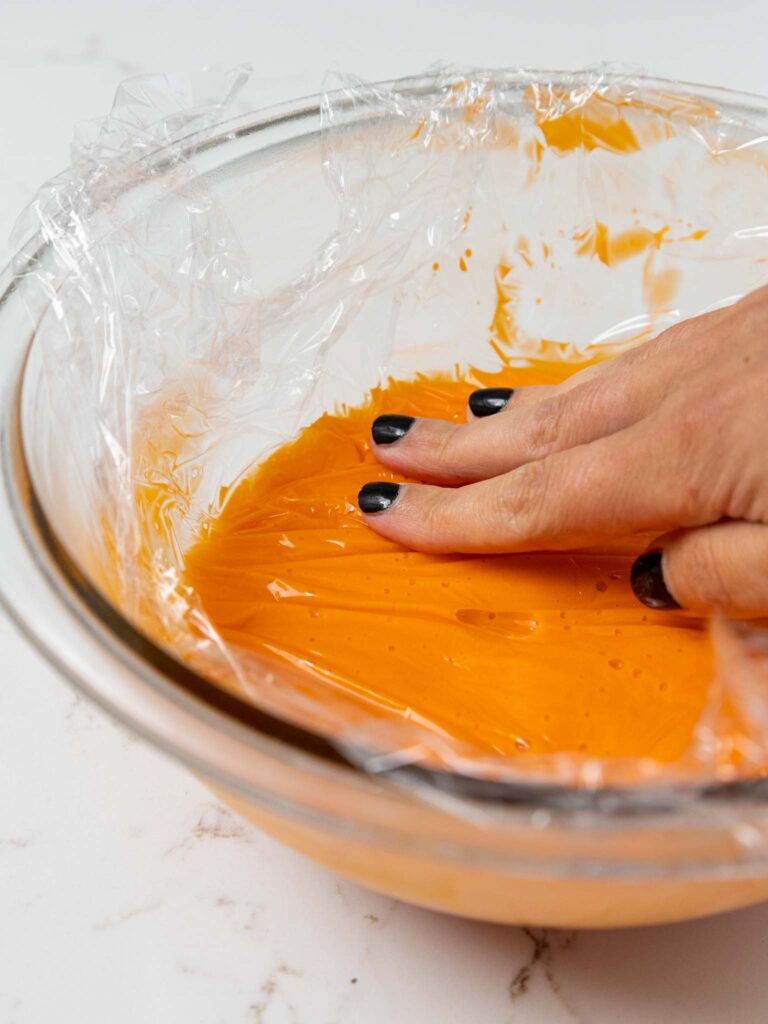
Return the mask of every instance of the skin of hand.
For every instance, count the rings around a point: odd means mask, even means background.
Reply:
[[[467,423],[393,416],[380,416],[372,426],[373,447],[379,461],[393,471],[424,483],[370,483],[361,490],[358,503],[371,527],[385,537],[420,551],[483,553],[583,548],[642,531],[654,531],[659,538],[633,565],[632,586],[639,599],[653,608],[675,607],[747,617],[768,615],[768,286],[731,305],[682,322],[620,356],[577,373],[561,385],[475,392],[470,398]]]

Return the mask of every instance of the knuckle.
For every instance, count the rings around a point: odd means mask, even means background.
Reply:
[[[461,428],[452,429],[439,431],[433,439],[430,450],[430,458],[433,463],[443,469],[449,469],[455,466],[460,461],[463,444],[463,437]]]
[[[535,461],[524,465],[508,475],[504,483],[495,493],[493,513],[514,525],[514,532],[527,536],[535,533],[542,519],[542,512],[545,506],[547,485],[549,474],[546,465],[543,461]]]
[[[701,446],[708,419],[702,403],[695,401],[687,401],[677,407],[675,418],[675,433],[678,444],[682,450],[684,456],[689,456],[695,454]]]
[[[672,504],[675,518],[681,525],[694,526],[712,519],[712,514],[709,510],[715,499],[712,479],[704,460],[698,458],[699,448],[698,430],[695,422],[683,421],[676,427],[676,441],[667,476],[673,496]]]
[[[743,340],[750,340],[754,338],[764,338],[768,330],[768,302],[762,301],[751,301],[747,304],[739,304],[735,309],[734,315],[736,319],[735,328]]]
[[[698,318],[692,318],[672,325],[645,346],[643,346],[646,350],[645,354],[650,357],[689,341],[693,332],[693,326]]]
[[[564,423],[567,408],[570,404],[569,400],[563,395],[544,400],[531,408],[529,413],[524,435],[524,443],[527,456],[532,459],[538,459],[552,452],[562,439]]]
[[[733,494],[738,448],[734,443],[732,425],[735,408],[739,401],[738,395],[721,386],[684,392],[683,400],[674,401],[666,408],[660,436],[668,438],[669,444],[661,450],[666,461],[667,476],[678,497],[678,517],[681,523],[696,525],[714,521],[725,514]]]

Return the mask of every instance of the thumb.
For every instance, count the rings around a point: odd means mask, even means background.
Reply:
[[[660,537],[649,551],[638,557],[632,568],[631,581],[633,591],[641,602],[654,609],[681,608],[706,612],[720,610],[733,617],[747,618],[768,615],[768,525],[726,521],[712,525],[673,533]]]

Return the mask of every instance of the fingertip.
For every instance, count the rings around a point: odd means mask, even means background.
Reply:
[[[514,388],[491,388],[479,389],[471,393],[468,400],[469,411],[476,418],[485,418],[503,410],[514,393]]]
[[[639,555],[631,567],[630,581],[633,592],[638,600],[647,607],[656,610],[672,610],[682,608],[670,591],[664,576],[664,558],[662,549],[655,549]]]
[[[392,506],[398,497],[401,489],[399,484],[385,481],[378,481],[364,484],[358,495],[358,506],[365,515],[374,515],[385,511]]]
[[[742,618],[763,617],[768,611],[768,524],[726,520],[713,524],[674,532],[663,537],[654,545],[664,551],[663,573],[667,588],[686,610],[701,614],[724,613],[727,617]]]
[[[406,435],[415,422],[414,417],[394,414],[385,414],[377,417],[373,422],[371,428],[372,441],[378,446],[394,444]]]
[[[382,537],[413,550],[432,552],[445,549],[441,546],[441,530],[439,525],[435,526],[433,511],[436,503],[450,502],[451,493],[442,489],[420,484],[403,484],[386,481],[365,483],[358,494],[358,504],[368,526]]]

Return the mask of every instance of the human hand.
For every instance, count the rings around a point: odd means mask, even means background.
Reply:
[[[386,415],[373,422],[372,436],[377,459],[390,469],[425,484],[371,483],[362,488],[358,502],[373,530],[410,548],[430,552],[512,552],[580,548],[647,530],[662,535],[634,564],[631,583],[638,598],[652,608],[722,609],[739,616],[768,615],[768,288],[762,288],[729,307],[679,323],[652,340],[612,360],[584,369],[560,385],[473,393],[466,424]]]

